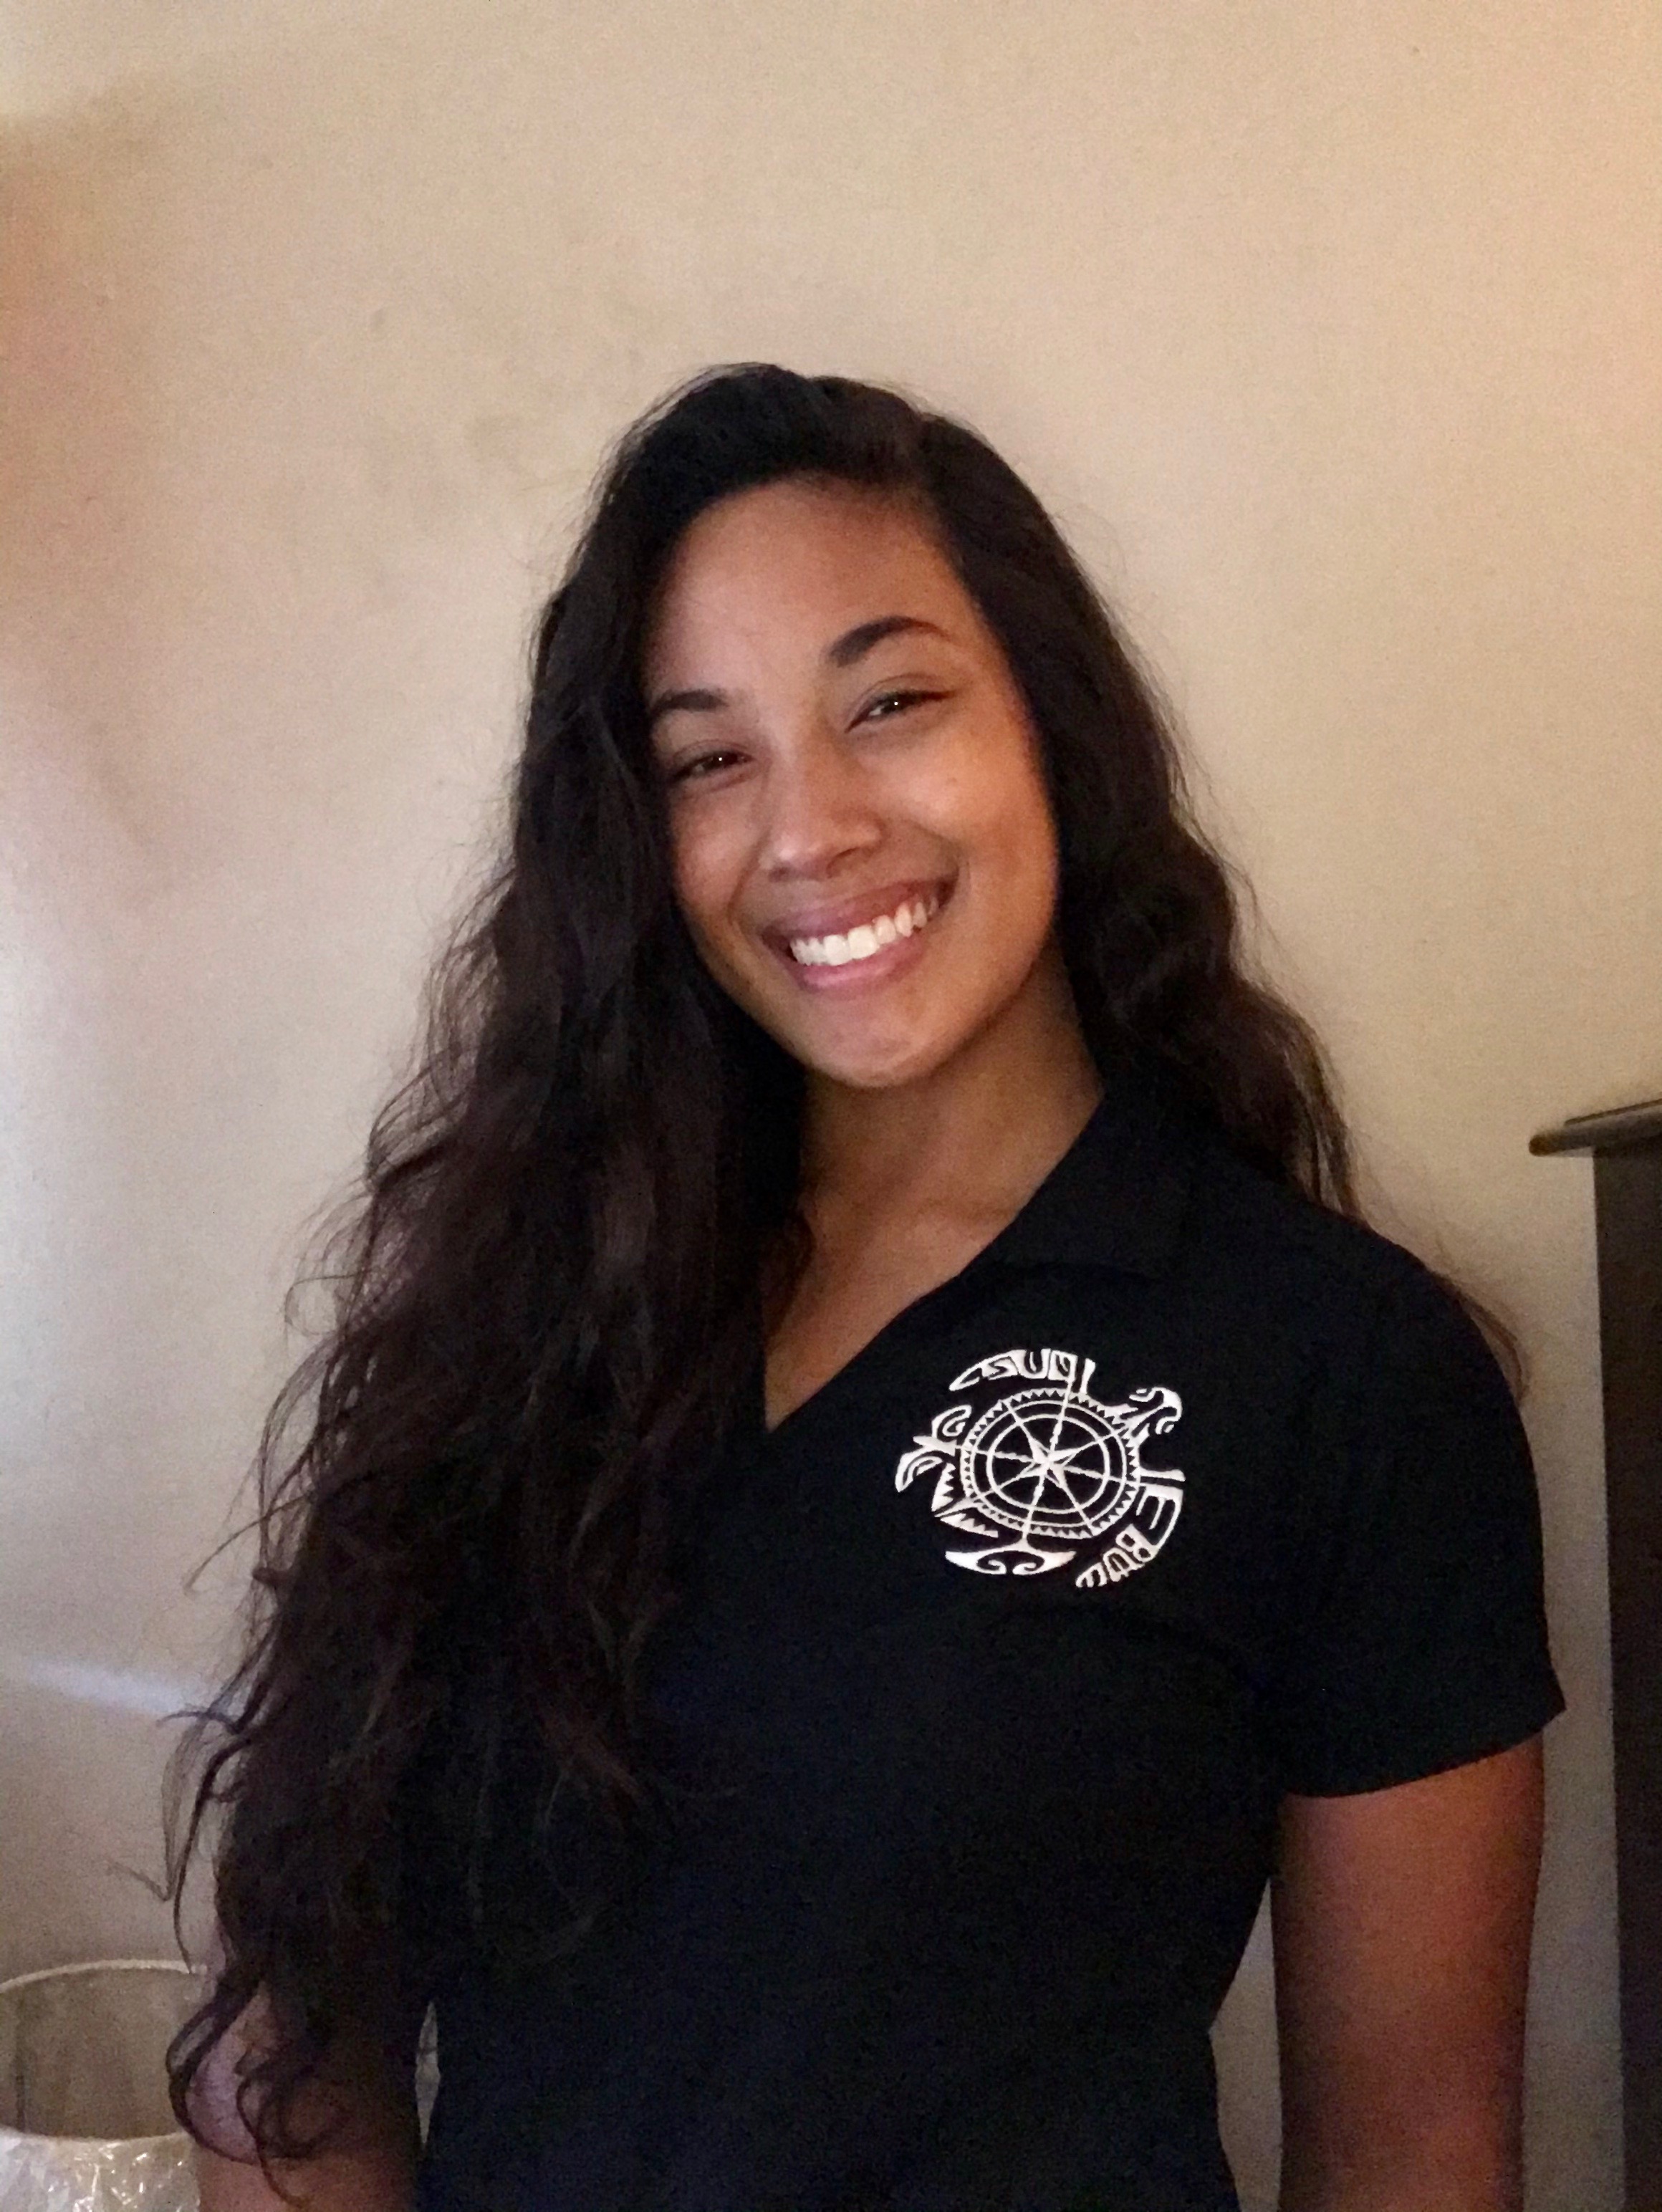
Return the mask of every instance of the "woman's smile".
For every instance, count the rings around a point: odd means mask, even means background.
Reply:
[[[950,879],[920,884],[890,885],[871,894],[794,915],[763,932],[769,943],[783,956],[800,988],[816,991],[873,988],[910,970],[923,956],[925,936],[952,896]]]

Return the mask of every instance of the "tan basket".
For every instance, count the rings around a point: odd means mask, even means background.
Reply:
[[[198,2203],[189,2138],[178,2129],[167,2101],[163,2058],[167,2042],[200,1998],[200,1978],[185,1966],[165,1961],[125,1960],[49,1969],[0,1984],[0,2212],[194,2212]]]

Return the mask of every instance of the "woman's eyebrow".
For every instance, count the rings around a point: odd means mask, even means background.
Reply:
[[[647,720],[648,730],[664,715],[673,711],[718,712],[731,703],[728,696],[721,691],[705,688],[697,688],[667,693],[651,703],[648,709]]]
[[[849,668],[880,643],[894,635],[915,632],[947,639],[947,633],[925,618],[894,614],[864,622],[843,634],[825,650],[825,659],[837,669]],[[718,690],[700,686],[665,694],[648,707],[648,728],[670,712],[719,712],[731,704],[729,695]]]
[[[919,631],[945,639],[947,634],[936,625],[922,618],[897,614],[880,617],[855,626],[835,641],[827,650],[825,659],[834,666],[842,670],[851,666],[878,644],[892,635]]]

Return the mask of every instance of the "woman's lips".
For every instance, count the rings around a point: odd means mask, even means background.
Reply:
[[[794,934],[787,940],[792,957],[801,965],[838,967],[865,961],[898,941],[922,932],[939,909],[940,899],[932,896],[921,896],[900,901],[893,908],[843,931]]]
[[[913,964],[922,951],[922,940],[952,895],[950,882],[892,887],[857,902],[845,902],[839,909],[821,909],[769,930],[768,939],[800,986],[812,990],[841,989],[886,979]]]

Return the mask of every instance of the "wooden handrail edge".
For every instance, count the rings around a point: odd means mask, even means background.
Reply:
[[[1587,1151],[1625,1149],[1662,1140],[1662,1099],[1652,1099],[1621,1108],[1572,1117],[1559,1127],[1536,1133],[1529,1141],[1530,1153],[1543,1156]]]

